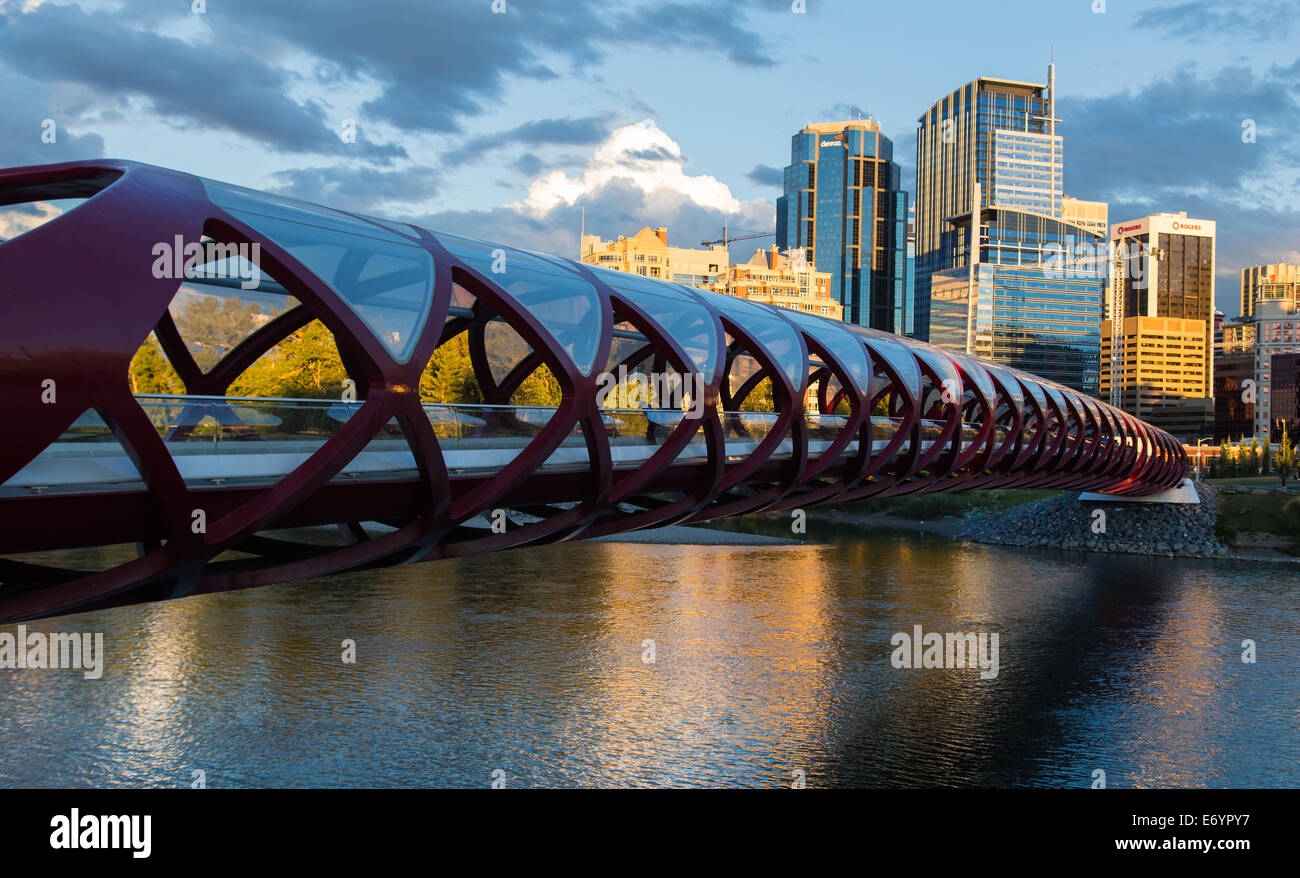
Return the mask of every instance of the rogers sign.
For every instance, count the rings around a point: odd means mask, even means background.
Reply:
[[[1139,230],[1143,228],[1145,224],[1143,223],[1138,223],[1128,226],[1118,226],[1117,233],[1122,235],[1132,231]]]
[[[1197,224],[1175,221],[1172,224],[1172,229],[1177,230],[1200,231],[1203,227],[1199,224]]]

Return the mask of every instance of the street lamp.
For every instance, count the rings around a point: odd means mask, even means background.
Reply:
[[[1202,462],[1201,443],[1208,441],[1213,437],[1204,437],[1197,440],[1196,447],[1197,451],[1196,460],[1196,482],[1203,482],[1202,473]]]

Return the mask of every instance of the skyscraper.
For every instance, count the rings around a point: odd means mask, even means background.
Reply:
[[[1105,239],[1096,221],[1105,205],[1073,202],[1066,218],[1062,173],[1062,143],[1054,114],[1054,70],[1049,68],[1048,84],[981,77],[944,96],[918,119],[915,297],[916,305],[915,335],[938,344],[1023,369],[1093,395],[1098,392]]]
[[[820,271],[831,272],[831,296],[843,305],[845,321],[901,334],[911,325],[913,311],[906,271],[908,196],[901,188],[901,171],[893,159],[893,143],[872,119],[842,122],[810,124],[792,137],[791,163],[784,170],[784,193],[777,201],[777,246],[781,251],[804,250],[806,259]]]
[[[1106,383],[1110,393],[1121,395],[1118,405],[1177,436],[1189,437],[1210,433],[1213,416],[1215,222],[1189,218],[1185,212],[1155,214],[1111,226],[1111,241],[1115,263],[1106,319],[1123,328],[1127,346],[1135,347],[1133,354],[1156,368],[1150,372],[1169,379],[1140,388],[1142,374],[1125,365],[1121,351],[1107,343],[1103,368],[1113,374]],[[1193,358],[1166,339],[1174,321],[1194,323],[1203,353]],[[1158,399],[1158,405],[1139,414],[1128,402],[1136,394]]]
[[[1061,217],[1062,179],[1062,141],[1056,133],[1052,90],[1046,85],[980,76],[940,99],[918,118],[917,145],[917,194],[916,335],[929,338],[929,274],[952,267],[952,254],[942,245],[950,218],[971,213],[977,183],[981,207],[997,206],[1055,217]]]

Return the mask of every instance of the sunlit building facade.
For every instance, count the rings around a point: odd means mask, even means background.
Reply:
[[[1281,299],[1300,303],[1300,265],[1280,263],[1249,267],[1241,269],[1241,314],[1246,317],[1253,315],[1256,299]]]
[[[953,221],[943,243],[957,266],[931,275],[930,342],[1021,369],[1095,396],[1098,392],[1104,263],[1066,259],[1062,252],[1084,240],[1093,247],[1101,240],[1078,226],[1034,214],[986,207],[978,216],[979,248],[970,248],[974,225],[968,216]]]
[[[664,227],[653,228],[645,227],[631,237],[619,236],[615,241],[605,241],[595,235],[582,235],[580,260],[589,264],[717,292],[724,290],[729,267],[729,255],[726,247],[719,245],[698,249],[675,247],[668,245],[668,230]]]
[[[1211,433],[1215,412],[1213,407],[1215,222],[1188,217],[1186,212],[1166,212],[1112,225],[1110,239],[1115,261],[1109,307],[1115,308],[1117,318],[1145,317],[1196,321],[1203,325],[1204,354],[1196,359],[1203,373],[1201,381],[1188,391],[1198,396],[1189,396],[1178,424],[1164,425],[1158,420],[1151,421],[1182,437]],[[1189,431],[1185,425],[1193,409],[1201,411],[1202,426]],[[1116,363],[1107,355],[1104,368],[1114,371]],[[1119,380],[1122,394],[1129,377],[1121,374]]]
[[[915,309],[915,336],[925,339],[930,337],[930,275],[958,267],[944,240],[954,219],[984,208],[996,207],[1055,218],[1063,217],[1062,142],[1055,130],[1054,101],[1054,74],[1049,67],[1049,82],[1045,84],[981,76],[939,99],[918,119],[917,150]]]
[[[784,190],[777,202],[776,244],[781,251],[803,250],[808,262],[831,275],[831,296],[843,306],[844,321],[905,335],[914,320],[906,269],[908,194],[901,189],[901,170],[893,158],[893,143],[872,119],[810,124],[792,137],[791,162],[784,170]]]
[[[819,271],[802,259],[802,251],[796,251],[796,258],[791,258],[774,247],[766,249],[758,249],[747,263],[733,264],[730,269],[725,292],[754,301],[834,319],[842,319],[843,306],[831,295],[831,276],[829,272]]]

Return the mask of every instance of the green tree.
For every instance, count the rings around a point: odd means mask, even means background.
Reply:
[[[151,333],[135,354],[129,368],[129,378],[132,394],[183,394],[185,390],[183,383],[162,350],[154,335]]]
[[[1259,459],[1260,447],[1258,437],[1253,437],[1247,452],[1247,474],[1252,476],[1259,474]]]
[[[237,296],[220,296],[199,294],[189,297],[175,317],[177,328],[199,367],[206,372],[239,343],[274,315],[255,302],[245,302]]]
[[[1289,435],[1285,421],[1276,457],[1277,468],[1283,487],[1287,485],[1287,480],[1296,464],[1296,448]]]
[[[228,396],[321,399],[341,396],[344,382],[348,377],[331,334],[318,319],[296,331],[261,357],[231,384]]]
[[[1267,475],[1271,470],[1271,465],[1272,449],[1270,437],[1266,436],[1262,444],[1261,463],[1261,473]]]
[[[462,404],[482,403],[482,392],[474,376],[469,351],[467,333],[462,333],[442,344],[436,349],[420,379],[419,390],[422,401],[429,403]]]

